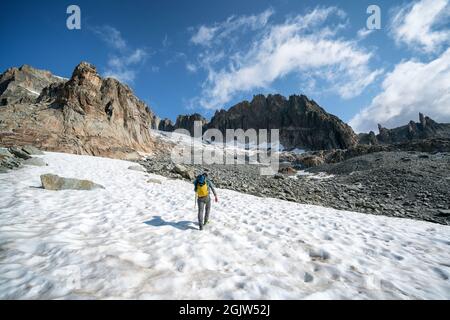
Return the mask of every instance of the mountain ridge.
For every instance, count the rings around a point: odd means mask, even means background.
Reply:
[[[159,120],[150,108],[135,96],[129,87],[112,78],[101,78],[94,65],[82,61],[75,69],[70,79],[66,80],[53,76],[47,71],[27,67],[23,68],[10,68],[0,76],[1,100],[0,115],[0,144],[5,146],[31,144],[48,151],[56,151],[121,158],[138,157],[138,153],[148,153],[154,151],[155,143],[148,129],[156,127]]]

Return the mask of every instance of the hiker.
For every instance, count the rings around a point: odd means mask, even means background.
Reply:
[[[194,190],[196,192],[198,208],[198,213],[199,229],[203,231],[203,226],[207,224],[209,220],[209,217],[211,205],[210,190],[213,192],[215,198],[215,202],[218,202],[217,193],[216,195],[215,187],[211,180],[208,178],[208,174],[206,172],[196,177],[194,184],[195,187]],[[205,210],[205,215],[203,220],[203,213]]]

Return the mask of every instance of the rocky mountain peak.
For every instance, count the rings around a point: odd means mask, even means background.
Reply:
[[[347,148],[356,144],[358,139],[351,127],[344,123],[334,115],[329,114],[314,101],[309,99],[304,95],[292,95],[288,98],[279,94],[267,95],[259,94],[253,96],[251,101],[245,100],[231,107],[227,110],[217,110],[209,123],[201,115],[179,116],[175,127],[169,122],[165,121],[160,125],[160,129],[171,131],[179,127],[183,127],[192,133],[194,121],[202,121],[204,129],[215,128],[226,134],[226,129],[241,129],[245,130],[252,129],[280,129],[280,143],[287,148],[300,148],[316,150],[320,149]]]
[[[95,66],[89,63],[85,62],[81,62],[74,70],[70,81],[79,85],[91,85],[95,87],[99,87],[101,85],[102,79],[98,73]]]
[[[3,120],[0,124],[0,143],[4,145],[13,145],[32,144],[47,150],[125,158],[135,151],[150,152],[155,145],[148,129],[156,128],[159,120],[146,104],[137,98],[129,87],[112,78],[103,79],[92,64],[81,62],[74,70],[70,79],[66,81],[45,71],[26,66],[5,73],[0,76],[0,87],[6,87],[0,98],[4,106],[0,110],[0,115]],[[30,99],[22,99],[31,95]],[[26,90],[30,95],[25,95]]]
[[[380,123],[378,126],[379,134],[375,135],[372,131],[368,134],[359,134],[359,142],[362,144],[367,144],[371,145],[378,144],[385,144],[400,143],[420,139],[441,138],[450,139],[450,124],[438,123],[422,113],[419,113],[419,123],[412,120],[406,125],[390,129],[383,127]]]

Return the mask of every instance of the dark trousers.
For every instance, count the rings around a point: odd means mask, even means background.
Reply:
[[[198,215],[199,229],[201,230],[203,229],[203,225],[207,223],[208,222],[211,205],[211,200],[209,196],[205,196],[207,197],[198,198],[197,200],[198,208]],[[203,218],[203,216],[204,211],[205,212],[205,216]]]

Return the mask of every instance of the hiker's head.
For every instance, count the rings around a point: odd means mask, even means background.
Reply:
[[[206,172],[204,172],[203,175],[204,177],[208,177],[208,173]]]

